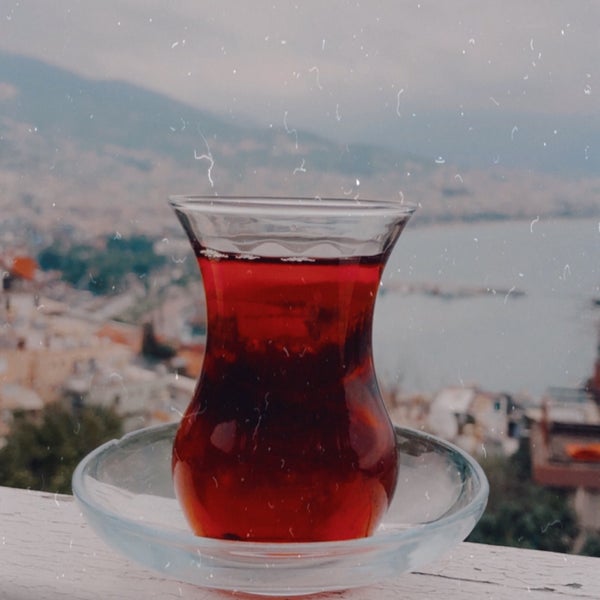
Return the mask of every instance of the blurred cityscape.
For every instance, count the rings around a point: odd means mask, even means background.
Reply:
[[[0,453],[6,448],[18,422],[41,423],[45,409],[56,405],[73,414],[87,406],[100,406],[117,414],[125,432],[159,423],[177,422],[188,404],[201,369],[206,326],[200,277],[191,250],[165,200],[169,193],[244,194],[248,189],[274,195],[313,195],[320,189],[347,196],[407,198],[421,206],[414,222],[439,224],[516,219],[531,221],[530,229],[543,217],[597,218],[598,160],[585,144],[574,156],[584,155],[574,170],[559,156],[561,169],[475,160],[458,165],[439,157],[426,157],[364,144],[340,144],[288,127],[287,121],[266,130],[243,126],[131,85],[90,80],[23,56],[0,53],[0,275]],[[539,398],[470,386],[448,387],[426,394],[406,394],[400,385],[383,381],[382,391],[393,422],[434,433],[460,446],[489,466],[497,458],[507,463],[527,450],[526,477],[544,488],[563,491],[577,516],[577,539],[558,547],[579,550],[590,532],[600,536],[600,346],[595,364],[589,364],[589,377],[573,388],[550,388]],[[481,288],[444,289],[423,282],[407,290],[439,297],[480,294]],[[541,516],[544,533],[556,520],[566,532],[566,521],[553,508]],[[522,291],[513,286],[493,293],[516,298]],[[504,133],[511,144],[517,127]],[[501,544],[497,534],[481,539]],[[524,513],[521,503],[512,514]],[[492,146],[483,154],[496,156]]]
[[[77,253],[70,246],[61,258],[59,246],[51,246],[35,257],[23,252],[24,248],[4,248],[0,260],[2,283],[0,310],[0,447],[5,444],[17,413],[35,423],[48,405],[58,404],[71,413],[85,406],[101,406],[118,414],[125,432],[165,422],[177,422],[187,407],[201,369],[206,325],[201,284],[194,260],[187,256],[187,240],[171,241],[165,256],[165,240],[152,241],[142,235],[129,239],[104,238],[96,241],[97,250],[104,254],[108,244],[119,263],[126,264],[125,256],[146,255],[145,272],[124,272],[120,279],[105,280],[116,270],[109,262],[106,273],[98,271],[90,254],[81,275],[87,282],[84,290],[65,281]],[[549,388],[543,398],[518,397],[476,387],[448,387],[430,395],[404,395],[401,388],[385,385],[382,390],[392,421],[444,437],[485,462],[490,456],[511,457],[526,443],[531,456],[531,477],[537,484],[568,490],[582,532],[600,532],[600,344],[596,361],[591,367],[589,379],[578,388]],[[62,267],[43,270],[40,262]]]

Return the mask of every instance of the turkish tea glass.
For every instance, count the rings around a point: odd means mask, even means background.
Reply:
[[[192,399],[180,423],[173,445],[172,470],[175,492],[190,526],[197,535],[222,539],[267,542],[303,542],[353,539],[371,535],[389,506],[398,476],[398,459],[393,428],[379,390],[373,362],[372,326],[375,303],[384,266],[414,208],[395,201],[315,198],[228,197],[174,196],[169,200],[190,241],[200,269],[206,299],[207,335],[202,371]]]

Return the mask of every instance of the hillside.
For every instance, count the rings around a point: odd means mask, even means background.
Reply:
[[[6,216],[0,227],[0,239],[14,242],[16,226],[35,233],[64,232],[85,238],[112,231],[141,231],[163,236],[179,231],[164,202],[170,193],[325,195],[348,195],[401,197],[421,205],[418,221],[431,221],[594,214],[600,179],[590,178],[569,180],[545,173],[506,168],[468,169],[367,145],[342,145],[289,127],[284,114],[281,124],[265,127],[206,112],[124,82],[87,79],[23,56],[0,53],[0,207]]]

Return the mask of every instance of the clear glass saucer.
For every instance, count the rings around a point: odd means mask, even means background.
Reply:
[[[451,444],[424,433],[395,427],[400,460],[400,471],[394,500],[382,523],[373,536],[349,541],[306,543],[261,543],[201,538],[192,533],[175,498],[171,478],[171,452],[176,423],[137,431],[103,445],[88,455],[78,466],[73,476],[73,492],[89,524],[108,544],[130,559],[172,578],[204,587],[266,595],[299,595],[364,586],[413,570],[437,559],[467,536],[483,513],[487,501],[488,483],[480,466],[467,454]]]

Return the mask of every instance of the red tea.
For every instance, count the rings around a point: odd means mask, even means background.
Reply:
[[[208,332],[203,371],[196,392],[179,428],[173,449],[173,474],[176,493],[193,530],[201,536],[238,540],[297,542],[349,539],[370,535],[388,507],[397,479],[397,459],[393,430],[380,396],[372,363],[371,332],[373,310],[385,256],[332,259],[244,259],[201,251],[198,256],[207,302]]]

